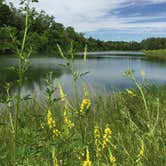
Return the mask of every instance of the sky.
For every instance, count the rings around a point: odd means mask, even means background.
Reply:
[[[84,37],[92,37],[106,41],[110,40],[117,41],[132,41],[130,40],[140,41],[146,38],[151,37],[166,37],[166,0],[39,0],[39,3],[32,4],[38,11],[43,10],[50,15],[52,15],[55,17],[55,21],[61,23],[65,26],[70,26],[74,27],[76,31],[84,33]],[[6,2],[12,2],[17,8],[19,0],[6,0]]]

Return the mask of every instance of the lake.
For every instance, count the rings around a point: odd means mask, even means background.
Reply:
[[[82,85],[85,83],[89,88],[97,93],[101,94],[105,91],[110,92],[122,90],[126,88],[130,88],[134,87],[133,82],[129,79],[123,76],[122,73],[130,69],[134,70],[138,80],[141,80],[140,71],[144,70],[146,74],[146,82],[149,84],[166,84],[166,63],[159,62],[155,61],[149,61],[144,58],[144,56],[141,56],[141,53],[137,52],[135,56],[131,56],[131,54],[127,54],[125,57],[122,52],[118,56],[108,52],[104,53],[100,54],[89,54],[88,58],[85,64],[81,58],[75,60],[75,67],[77,71],[84,72],[90,72],[78,81],[78,89],[82,89]],[[22,89],[22,93],[27,94],[31,93],[39,96],[43,95],[46,89],[45,79],[48,72],[53,71],[54,72],[53,76],[55,81],[59,80],[62,84],[64,88],[67,93],[72,93],[73,83],[71,75],[69,71],[60,64],[64,64],[64,60],[60,58],[48,57],[35,57],[30,59],[30,63],[28,71],[26,73],[24,84]],[[8,70],[2,70],[4,67],[17,66],[17,58],[0,58],[0,75],[1,95],[4,90],[2,87],[6,81],[8,82],[12,82],[12,92],[15,93],[16,89],[15,83],[17,79],[17,75],[16,72]]]

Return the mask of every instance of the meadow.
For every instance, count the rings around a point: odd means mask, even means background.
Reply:
[[[166,87],[147,87],[139,90],[128,90],[121,92],[117,92],[111,95],[105,93],[101,96],[89,96],[86,86],[84,89],[84,96],[76,105],[72,98],[70,101],[60,85],[59,99],[52,99],[48,97],[46,101],[38,101],[34,98],[22,102],[18,119],[17,136],[14,125],[14,121],[16,106],[10,99],[6,102],[6,107],[2,108],[0,114],[0,165],[5,166],[19,165],[30,166],[28,165],[43,166],[47,166],[51,165],[56,166],[60,165],[73,166],[81,165],[86,166],[95,165],[93,166],[120,165],[124,166],[135,165],[158,166],[164,166],[166,162],[166,150],[165,146],[166,140],[166,133],[165,129],[166,125],[165,118],[166,120]]]

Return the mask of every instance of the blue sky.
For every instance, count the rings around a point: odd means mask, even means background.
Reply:
[[[73,26],[77,32],[83,32],[86,37],[93,37],[98,39],[107,40],[119,40],[129,41],[134,40],[139,41],[148,37],[166,37],[166,0],[68,0],[39,0],[39,3],[33,5],[38,11],[43,10],[47,13],[54,16],[56,21],[62,23],[66,26]],[[7,2],[11,2],[17,6],[19,1],[20,0],[6,0]]]

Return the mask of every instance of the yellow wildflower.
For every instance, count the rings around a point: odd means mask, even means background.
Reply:
[[[94,135],[96,150],[96,157],[99,157],[100,155],[101,149],[100,145],[101,147],[101,134],[98,126],[96,126],[94,130]]]
[[[107,146],[110,141],[111,136],[112,132],[110,128],[107,126],[104,131],[103,140],[102,147],[103,151]]]
[[[54,137],[55,137],[59,136],[61,132],[57,129],[56,128],[56,123],[52,116],[52,114],[50,110],[49,110],[47,114],[47,122],[49,127],[52,131]]]
[[[89,94],[88,90],[86,86],[85,85],[83,89],[84,91],[84,99],[82,101],[80,108],[80,113],[85,113],[89,108],[90,110],[91,104],[91,102],[89,98]]]
[[[144,143],[142,139],[141,141],[141,146],[138,156],[137,154],[137,158],[136,163],[137,163],[143,158],[145,149],[144,147]]]
[[[117,165],[116,164],[116,159],[110,151],[109,158],[110,162],[112,165],[113,166]]]
[[[57,129],[53,129],[52,133],[53,131],[53,136],[56,137],[57,137],[62,133]]]
[[[50,129],[54,128],[56,124],[55,125],[55,121],[52,117],[52,114],[50,110],[49,110],[47,114],[47,121]]]
[[[69,119],[68,114],[68,106],[66,103],[64,111],[64,123],[67,127],[68,128],[70,129],[74,127],[74,123]]]
[[[83,98],[80,108],[80,112],[83,113],[84,113],[84,111],[89,109],[91,106],[91,101],[89,99],[85,98],[84,100]]]
[[[82,166],[92,166],[92,161],[91,163],[88,147],[86,150],[86,158],[84,162],[83,160]]]

